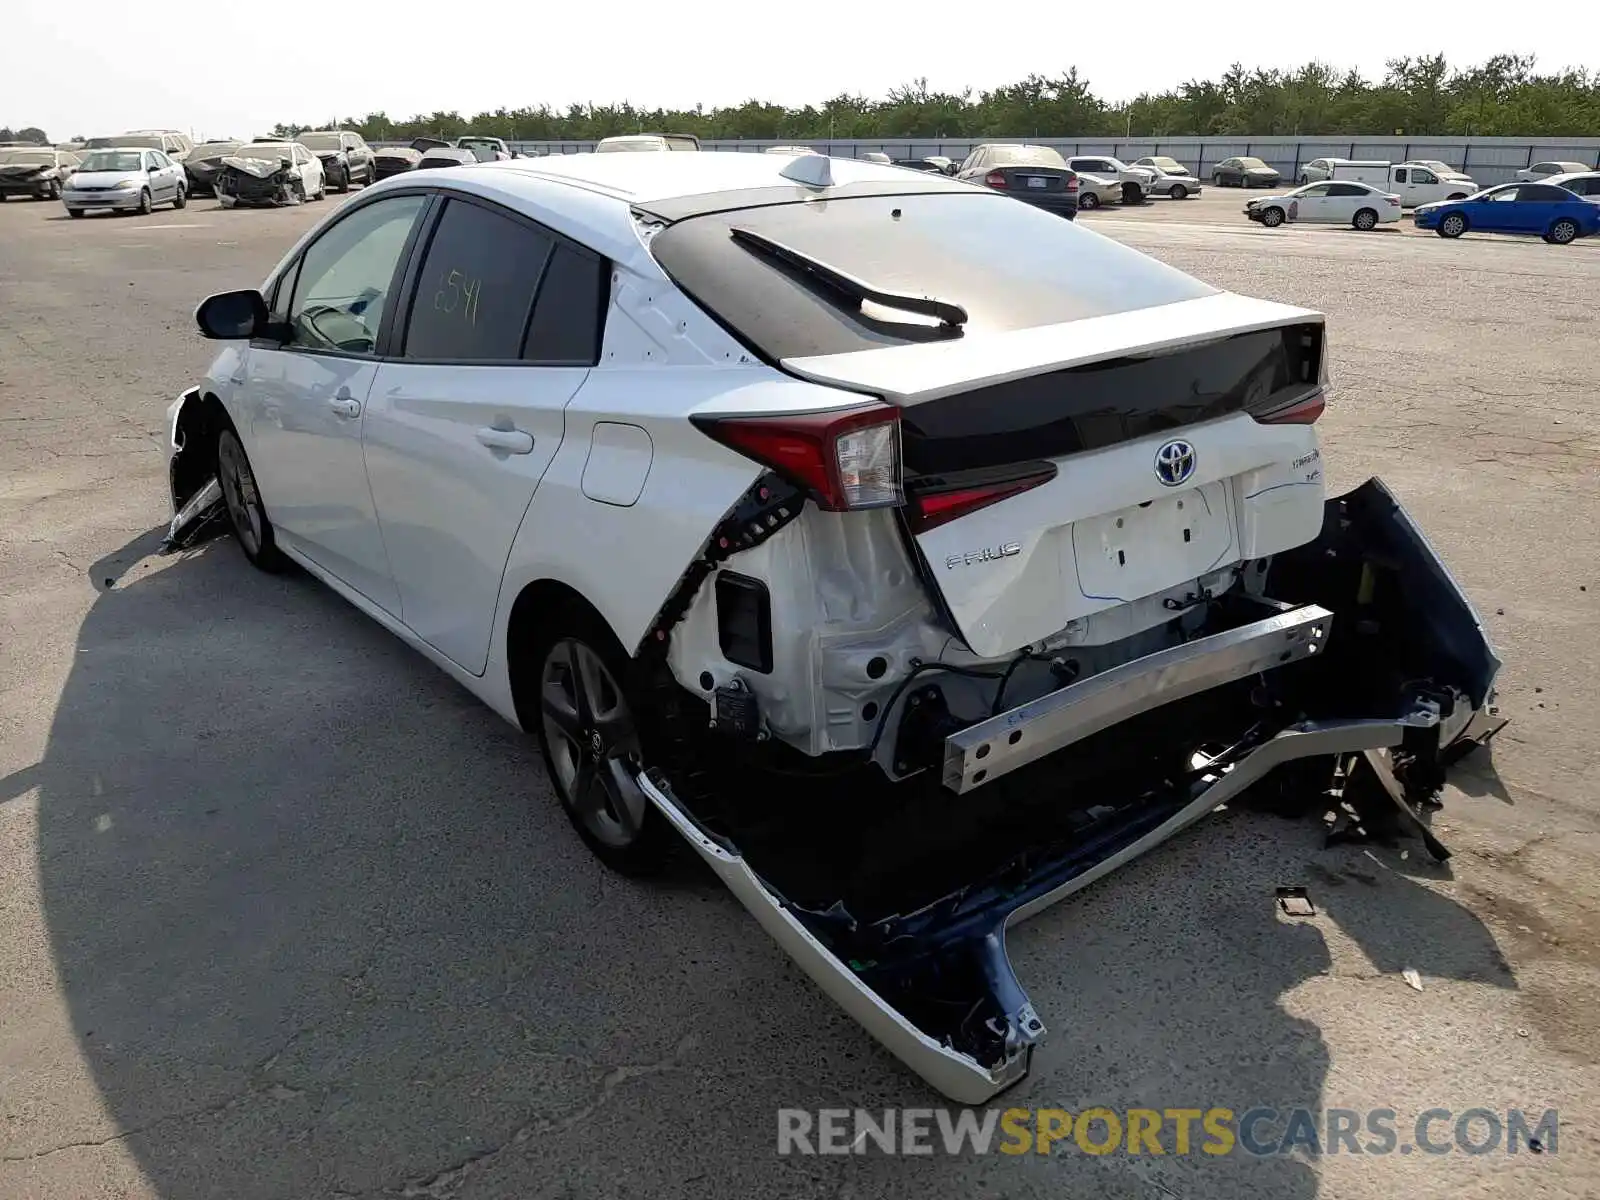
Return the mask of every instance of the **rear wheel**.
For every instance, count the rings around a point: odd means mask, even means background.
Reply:
[[[571,823],[589,849],[609,867],[624,873],[641,874],[659,867],[672,847],[670,830],[636,780],[643,767],[647,738],[634,665],[601,619],[577,606],[552,623],[555,633],[537,652],[540,744],[551,781]]]
[[[1466,231],[1467,225],[1466,217],[1459,213],[1448,213],[1440,220],[1437,230],[1438,235],[1445,238],[1458,238]]]
[[[1080,210],[1091,210],[1099,207],[1100,203],[1098,195],[1092,191],[1086,191],[1080,194],[1078,205]]]
[[[179,185],[175,192],[174,198],[172,203],[174,210],[181,210],[185,208],[187,203],[187,197],[186,192],[182,185]]]
[[[1568,218],[1562,218],[1555,222],[1551,227],[1547,235],[1547,240],[1554,244],[1565,245],[1575,240],[1579,231],[1576,222]]]
[[[1262,213],[1261,222],[1265,227],[1274,228],[1284,223],[1285,219],[1285,210],[1275,206],[1266,208]]]
[[[230,427],[219,434],[217,448],[218,480],[230,522],[237,540],[249,561],[262,570],[274,573],[282,569],[286,561],[276,546],[273,527],[267,516],[246,454],[235,432]]]
[[[1373,230],[1378,222],[1378,215],[1374,210],[1363,208],[1355,213],[1352,220],[1352,224],[1356,230],[1367,231]]]
[[[1458,201],[1467,198],[1467,193],[1456,192],[1451,194],[1446,198],[1450,201]]]

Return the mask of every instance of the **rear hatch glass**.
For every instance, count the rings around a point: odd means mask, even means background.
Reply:
[[[820,202],[792,203],[691,217],[668,226],[650,244],[656,259],[679,286],[760,355],[770,360],[837,354],[948,338],[952,332],[907,314],[865,308],[855,310],[800,271],[751,252],[732,237],[734,228],[747,229],[889,291],[931,296],[961,305],[969,314],[962,337],[1034,328],[1214,295],[1216,290],[1166,265],[1057,216],[982,188],[922,194],[858,197]]]

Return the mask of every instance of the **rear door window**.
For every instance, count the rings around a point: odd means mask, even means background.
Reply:
[[[550,234],[482,205],[454,198],[448,201],[424,253],[403,344],[404,357],[413,360],[483,362],[519,361],[535,297],[555,243]]]

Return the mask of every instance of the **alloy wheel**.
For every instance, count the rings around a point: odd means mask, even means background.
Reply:
[[[604,845],[620,849],[632,845],[643,831],[649,802],[635,779],[641,750],[637,726],[623,690],[598,653],[578,637],[556,641],[546,655],[540,676],[540,701],[544,738],[562,800],[590,835]]]
[[[218,445],[218,476],[230,520],[244,549],[251,555],[258,553],[262,544],[262,515],[259,493],[248,463],[236,438],[224,435]]]

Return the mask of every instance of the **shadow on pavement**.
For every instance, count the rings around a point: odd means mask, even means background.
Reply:
[[[307,577],[250,571],[230,539],[150,562],[159,528],[94,564],[99,595],[84,622],[43,762],[3,780],[4,795],[39,787],[39,869],[50,936],[82,1054],[129,1151],[165,1200],[340,1195],[841,1195],[1103,1195],[1316,1195],[1314,1168],[1292,1159],[1090,1157],[1072,1149],[1021,1159],[780,1159],[774,1154],[776,1107],[931,1105],[937,1102],[811,987],[714,883],[691,870],[665,888],[615,878],[591,861],[547,790],[535,745],[382,630]],[[1468,911],[1392,871],[1360,875],[1358,854],[1323,855],[1315,828],[1235,812],[1012,934],[1017,968],[1052,1031],[1031,1079],[997,1104],[1191,1107],[1318,1104],[1329,1063],[1317,1027],[1284,1012],[1283,994],[1330,969],[1322,930],[1277,916],[1272,886],[1303,881],[1379,967],[1514,984],[1488,932]],[[1320,856],[1342,880],[1305,878],[1304,863]]]

